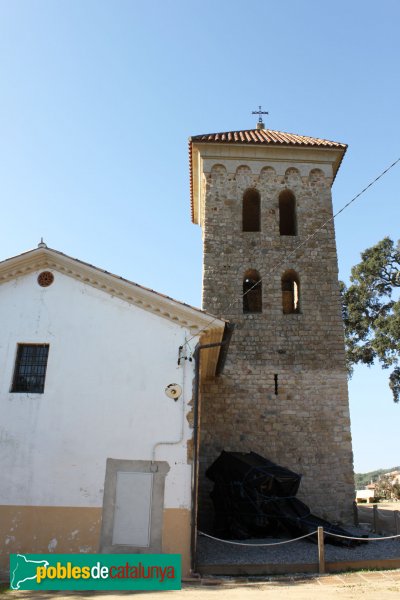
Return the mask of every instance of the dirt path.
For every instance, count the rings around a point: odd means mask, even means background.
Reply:
[[[173,600],[283,600],[336,600],[340,594],[340,600],[394,600],[400,598],[400,570],[395,571],[361,572],[337,575],[331,575],[309,578],[275,578],[270,581],[224,581],[221,585],[220,580],[205,580],[201,583],[185,584],[181,591],[167,592],[124,592],[116,593],[110,592],[98,593],[94,592],[70,593],[60,592],[56,593],[46,592],[5,592],[4,598],[27,600],[34,596],[35,600],[80,600],[84,598],[110,600],[118,600],[129,598],[134,598],[138,600],[159,600],[163,598]]]
[[[377,506],[379,510],[388,511],[400,511],[400,502],[396,502],[392,501],[394,502],[381,502],[377,503]],[[357,508],[369,508],[371,511],[374,505],[373,503],[360,503],[356,505],[359,507]]]

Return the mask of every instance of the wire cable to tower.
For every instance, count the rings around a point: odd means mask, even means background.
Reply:
[[[387,167],[376,177],[340,209],[335,213],[321,225],[314,230],[311,234],[300,243],[280,261],[273,266],[270,270],[263,275],[260,276],[259,280],[246,290],[240,297],[235,299],[227,305],[225,312],[226,314],[235,304],[235,303],[240,301],[251,291],[262,282],[264,278],[268,277],[276,271],[280,267],[284,265],[299,249],[303,247],[330,223],[334,221],[337,217],[369,189],[379,180],[387,174],[394,166],[400,162],[400,157]],[[220,317],[214,317],[209,323],[195,334],[185,341],[185,346],[193,339],[209,328]]]

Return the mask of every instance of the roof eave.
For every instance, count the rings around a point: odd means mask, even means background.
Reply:
[[[0,262],[0,284],[45,268],[52,269],[63,274],[68,275],[84,283],[171,321],[189,329],[192,335],[220,330],[222,336],[226,321],[187,304],[180,302],[169,297],[79,260],[71,257],[56,250],[46,247],[47,248],[37,248]]]

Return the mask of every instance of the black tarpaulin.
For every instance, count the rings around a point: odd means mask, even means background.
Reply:
[[[223,452],[206,472],[207,477],[215,483],[211,495],[215,511],[214,533],[218,537],[229,539],[245,539],[254,537],[285,536],[298,537],[315,531],[321,525],[325,530],[323,531],[352,537],[347,531],[312,514],[308,506],[295,497],[301,483],[301,476],[254,453]],[[326,536],[326,542],[336,544],[353,545],[354,541]]]

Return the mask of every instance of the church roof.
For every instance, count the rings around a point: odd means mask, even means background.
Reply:
[[[217,143],[260,144],[305,146],[347,149],[346,144],[323,139],[266,129],[253,129],[246,130],[223,132],[197,135],[190,138],[190,142]]]
[[[216,317],[202,310],[145,287],[58,251],[41,243],[37,248],[7,259],[0,262],[0,285],[6,282],[42,269],[50,269],[71,277],[111,295],[190,329],[194,336],[199,331],[207,333],[225,328],[226,321]]]
[[[206,379],[212,377],[222,369],[225,356],[229,343],[231,329],[227,321],[216,317],[202,310],[178,301],[160,293],[71,257],[59,251],[49,248],[42,241],[37,248],[0,262],[0,289],[1,284],[43,269],[49,269],[63,274],[135,306],[182,327],[187,328],[192,336],[199,336],[201,344],[212,344],[202,355],[201,379]]]

